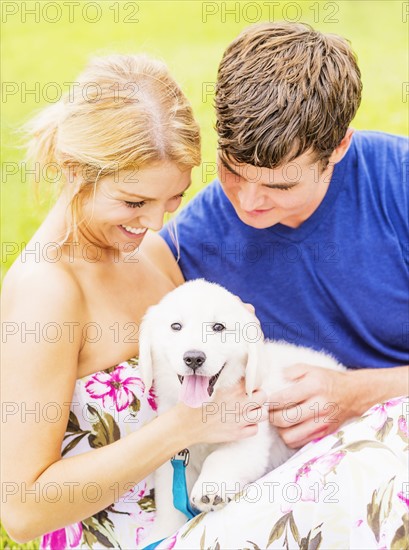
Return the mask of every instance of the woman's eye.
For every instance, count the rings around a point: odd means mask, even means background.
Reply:
[[[221,323],[215,323],[212,328],[214,332],[220,332],[224,330],[225,330],[226,327]]]
[[[173,196],[173,200],[178,200],[183,198],[186,194],[185,192],[184,192],[180,194],[175,196],[174,198]]]
[[[133,202],[125,201],[126,206],[130,208],[140,208],[145,205],[145,201],[135,202]]]
[[[180,331],[182,329],[182,325],[179,323],[175,323],[171,324],[171,329],[175,331]]]

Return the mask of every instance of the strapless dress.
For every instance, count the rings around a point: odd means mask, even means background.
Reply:
[[[156,403],[153,389],[144,396],[144,385],[141,379],[137,358],[132,358],[113,367],[77,379],[71,403],[69,419],[62,447],[62,458],[80,454],[109,444],[139,429],[156,416]],[[129,491],[121,497],[117,496],[111,505],[88,518],[80,522],[44,535],[41,539],[40,548],[46,550],[61,550],[77,548],[103,549],[107,548],[124,549],[134,549],[145,537],[153,523],[155,515],[153,476],[151,475],[136,485],[129,487]],[[95,484],[90,479],[90,493]],[[129,460],[137,460],[137,455],[129,458]],[[113,495],[120,490],[113,488]]]

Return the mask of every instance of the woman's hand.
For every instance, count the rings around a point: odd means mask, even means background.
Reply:
[[[352,383],[350,372],[340,372],[304,364],[297,364],[286,369],[286,378],[294,382],[292,385],[270,396],[269,402],[270,416],[270,423],[275,426],[285,443],[292,448],[299,448],[315,438],[330,434],[335,431],[347,420],[357,416],[355,389]]]
[[[199,408],[191,408],[182,403],[177,403],[181,413],[187,417],[192,443],[215,443],[230,442],[255,435],[258,430],[258,423],[268,419],[268,411],[263,405],[267,400],[267,394],[262,390],[257,390],[250,396],[246,396],[244,379],[241,379],[236,385],[230,388],[217,389],[212,401],[206,402]]]

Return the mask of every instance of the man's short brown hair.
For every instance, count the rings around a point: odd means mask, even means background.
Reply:
[[[362,85],[355,54],[346,40],[336,35],[322,33],[305,24],[280,22],[256,24],[245,29],[230,45],[225,52],[219,68],[216,92],[216,104],[218,141],[222,159],[228,166],[228,160],[261,167],[274,168],[292,160],[309,150],[325,167],[331,154],[341,141],[360,104]]]

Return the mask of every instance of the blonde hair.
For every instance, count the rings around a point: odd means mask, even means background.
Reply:
[[[114,55],[93,58],[66,95],[58,102],[44,109],[25,126],[28,135],[27,160],[39,163],[43,174],[43,168],[58,170],[63,174],[62,182],[67,182],[71,174],[80,174],[81,185],[71,200],[72,234],[76,241],[81,222],[81,206],[84,198],[94,192],[99,178],[121,170],[138,169],[165,160],[174,162],[184,170],[200,164],[200,133],[189,102],[169,73],[166,65],[145,55]]]

